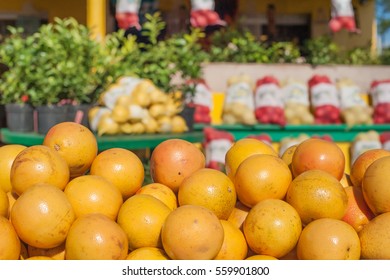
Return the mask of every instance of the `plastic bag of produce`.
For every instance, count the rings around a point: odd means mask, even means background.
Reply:
[[[351,165],[352,165],[359,155],[360,155],[366,151],[373,149],[380,149],[382,148],[382,144],[381,142],[379,133],[373,130],[371,130],[371,131],[358,133],[355,137],[351,144],[350,151],[351,149]]]
[[[308,82],[309,88],[309,94],[311,109],[314,115],[315,123],[320,124],[337,124],[341,123],[340,107],[340,103],[336,86],[332,83],[328,76],[324,75],[313,75]]]
[[[266,133],[262,133],[260,134],[255,134],[249,135],[245,138],[250,138],[259,140],[271,146],[272,144],[272,139],[270,135]]]
[[[374,123],[379,124],[390,123],[390,78],[385,80],[374,80],[371,84],[370,90],[370,94],[372,102],[372,105],[374,109]]]
[[[336,83],[339,97],[340,97],[341,113],[342,119],[347,125],[352,126],[358,124],[372,124],[373,122],[372,116],[373,110],[363,99],[361,94],[361,90],[355,83],[348,79],[342,79]]]
[[[308,89],[307,84],[297,80],[290,78],[283,82],[282,91],[284,102],[284,111],[287,123],[290,124],[314,124],[314,118],[310,111],[310,106]]]
[[[252,125],[256,123],[256,119],[254,113],[253,81],[249,76],[241,74],[243,75],[234,76],[230,77],[227,82],[227,89],[224,101],[222,116],[223,123],[228,124],[241,124]]]
[[[139,17],[138,15],[141,3],[141,0],[117,0],[116,5],[116,12],[115,17],[117,21],[119,29],[120,28],[126,30],[130,28],[134,27],[140,31],[141,27],[139,23]]]
[[[198,80],[192,80],[187,83],[195,87],[193,96],[184,101],[188,104],[193,105],[195,109],[194,116],[194,123],[198,123],[209,124],[211,123],[211,112],[213,105],[212,93],[210,90],[204,79]],[[189,94],[186,96],[190,96]]]
[[[284,112],[284,107],[282,91],[280,87],[279,82],[275,77],[269,76],[265,76],[265,77],[258,79],[256,83],[256,87],[254,95],[255,109],[255,114],[256,118],[259,123],[268,124],[275,124],[284,125],[286,124],[286,120]]]
[[[190,22],[193,27],[203,28],[207,26],[218,25],[222,25],[223,27],[227,23],[221,19],[218,14],[214,11],[215,7],[215,0],[191,0],[191,7]]]
[[[390,151],[390,132],[384,132],[380,134],[380,139],[382,146],[383,149]]]
[[[338,32],[342,29],[346,29],[347,31],[354,32],[360,32],[356,27],[354,9],[352,4],[352,0],[331,0],[331,19],[329,23],[329,28],[334,32]]]
[[[216,169],[224,172],[225,160],[225,156],[227,152],[234,143],[234,136],[229,132],[215,129],[211,127],[205,127],[204,130],[205,141],[203,144],[205,150],[206,162],[206,167]]]

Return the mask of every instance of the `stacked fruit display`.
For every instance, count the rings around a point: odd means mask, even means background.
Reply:
[[[100,96],[100,105],[93,108],[89,111],[89,121],[92,130],[100,136],[106,134],[114,135],[121,134],[165,133],[171,132],[180,133],[189,130],[183,117],[179,115],[181,105],[173,95],[169,95],[163,92],[159,89],[149,80],[127,76],[120,78],[104,92]]]
[[[354,163],[349,174],[345,174],[345,156],[336,143],[321,139],[309,138],[290,148],[280,157],[272,146],[254,138],[245,138],[234,142],[225,155],[225,171],[207,168],[204,154],[197,145],[180,139],[172,139],[162,142],[153,150],[150,160],[150,173],[153,183],[144,184],[145,171],[141,161],[133,152],[115,147],[99,152],[94,134],[87,128],[75,123],[60,123],[49,130],[42,144],[29,147],[9,144],[0,148],[0,211],[0,259],[126,259],[130,260],[211,259],[225,260],[266,259],[390,259],[390,240],[387,234],[390,230],[389,185],[390,152],[382,149],[372,149],[361,154]]]

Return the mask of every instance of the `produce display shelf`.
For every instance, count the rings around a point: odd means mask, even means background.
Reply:
[[[190,131],[192,132],[178,133],[151,134],[133,135],[98,136],[96,136],[98,147],[100,151],[115,147],[118,148],[122,148],[131,150],[146,149],[153,149],[161,142],[169,139],[178,138],[194,143],[202,143],[204,136],[202,131]],[[4,127],[1,131],[1,141],[6,144],[19,144],[27,146],[38,145],[43,144],[44,135],[33,132],[29,133],[18,132],[14,132]]]
[[[306,134],[309,136],[319,136],[330,135],[335,142],[349,142],[353,141],[357,134],[361,132],[367,132],[373,130],[379,133],[390,131],[390,124],[372,125],[361,125],[349,126],[344,124],[330,125],[288,125],[284,126],[263,124],[249,125],[241,125],[237,124],[233,125],[217,124],[219,125],[210,125],[215,129],[227,131],[233,134],[236,140],[252,135],[257,135],[265,133],[269,135],[273,142],[278,142],[285,137],[296,137],[302,134]],[[195,131],[202,131],[206,125],[201,124],[197,124],[193,127]]]

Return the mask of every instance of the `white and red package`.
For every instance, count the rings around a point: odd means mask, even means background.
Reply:
[[[380,139],[382,146],[383,149],[390,151],[390,131],[388,132],[384,132],[380,134]]]
[[[310,111],[310,106],[308,88],[307,84],[298,80],[290,78],[284,81],[282,88],[282,93],[284,101],[284,111],[287,123],[290,124],[314,124],[314,118]]]
[[[204,79],[200,79],[198,80],[194,80],[188,81],[188,84],[195,87],[194,91],[194,95],[188,98],[185,102],[188,104],[193,105],[195,109],[194,116],[194,123],[211,124],[211,113],[213,105],[212,93],[209,87]]]
[[[366,151],[373,149],[381,149],[382,145],[379,133],[377,131],[372,130],[365,132],[361,132],[357,134],[352,142],[350,147],[351,157],[351,165],[352,165],[359,155],[360,155]]]
[[[139,17],[138,15],[141,3],[141,0],[117,0],[116,5],[116,12],[115,17],[117,21],[119,29],[120,28],[126,30],[132,27],[134,27],[140,31],[141,27],[139,23]]]
[[[234,136],[230,132],[216,129],[211,127],[205,127],[203,131],[205,140],[203,144],[205,151],[206,163],[206,167],[219,170],[224,172],[225,164],[225,157],[228,150],[230,149],[234,142]]]
[[[221,19],[217,12],[215,12],[215,0],[191,0],[191,7],[190,22],[193,27],[202,28],[207,26],[218,25],[222,25],[223,27],[227,23]]]
[[[390,78],[385,80],[375,80],[371,83],[370,90],[370,94],[372,102],[372,106],[374,107],[374,123],[379,124],[390,123]]]
[[[361,94],[361,89],[355,83],[348,79],[341,79],[336,83],[339,97],[340,97],[341,115],[342,118],[345,123],[350,126],[358,124],[372,124],[373,121],[372,116],[373,110],[364,100]]]
[[[338,94],[337,89],[334,83],[330,80],[328,76],[324,75],[313,75],[308,82],[309,88],[309,95],[311,107],[315,120],[315,123],[320,124],[337,124],[341,123],[341,116],[340,103]]]
[[[271,76],[265,76],[265,77],[258,79],[256,83],[256,88],[254,94],[255,110],[255,114],[256,118],[259,123],[268,124],[278,124],[284,126],[286,122],[284,111],[284,105],[282,91],[280,87],[279,82],[275,77]]]
[[[352,0],[331,0],[331,19],[329,22],[329,27],[332,32],[338,32],[342,29],[345,29],[350,32],[356,32],[360,31],[356,27],[354,9],[352,4]]]
[[[254,102],[253,87],[253,83],[252,79],[248,76],[244,74],[232,76],[227,80],[227,88],[226,92],[223,106],[222,119],[224,124],[241,124],[252,125],[256,124],[256,120],[254,112]]]

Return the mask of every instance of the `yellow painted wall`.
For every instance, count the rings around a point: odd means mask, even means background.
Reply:
[[[43,0],[9,0],[7,1],[0,1],[0,13],[12,13],[12,14],[21,12],[24,4],[30,2],[37,11],[42,12],[47,12],[49,21],[52,21],[54,17],[59,17],[61,18],[73,16],[79,22],[86,25],[86,0],[67,0],[63,1]]]

